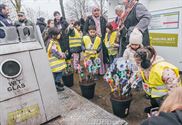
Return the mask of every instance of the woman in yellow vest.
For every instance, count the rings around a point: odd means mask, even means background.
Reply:
[[[109,62],[111,65],[114,59],[118,53],[119,44],[118,43],[118,35],[116,29],[115,31],[113,24],[112,26],[112,22],[108,23],[106,26],[106,30],[107,32],[105,36],[104,43],[106,47],[108,50],[109,60]]]
[[[159,56],[158,57],[154,48],[150,46],[147,47],[138,49],[136,52],[136,54],[134,55],[136,63],[137,63],[140,69],[141,75],[144,82],[143,84],[143,88],[146,93],[150,98],[151,103],[151,107],[147,107],[145,110],[146,113],[149,113],[151,109],[152,108],[159,107],[168,93],[175,88],[179,86],[181,86],[181,81],[179,73],[179,69],[175,66],[165,61],[162,57]]]
[[[82,49],[84,53],[84,64],[86,64],[87,64],[90,65],[87,62],[92,61],[92,63],[96,62],[93,60],[98,59],[99,59],[99,53],[101,50],[101,39],[100,37],[96,35],[96,27],[94,26],[89,26],[88,35],[84,36],[83,37]],[[96,74],[98,74],[98,69],[95,75],[95,80],[97,79],[96,76],[97,78]],[[88,67],[85,65],[86,69]],[[86,75],[88,75],[87,73]]]
[[[73,23],[75,24],[70,24],[69,29],[69,34],[68,32],[69,36],[69,43],[70,51],[72,55],[73,59],[73,66],[76,72],[78,69],[78,65],[80,61],[80,54],[82,50],[81,48],[82,40],[82,34],[81,30],[80,23],[81,22],[77,21],[75,22]]]
[[[62,72],[66,67],[66,63],[65,60],[66,56],[65,55],[62,51],[58,41],[60,38],[60,32],[57,28],[53,27],[55,28],[51,28],[48,30],[49,38],[50,38],[48,43],[47,50],[48,57],[51,69],[53,73],[54,78],[57,91],[62,91],[64,90],[63,86],[64,86],[62,82],[61,84]]]

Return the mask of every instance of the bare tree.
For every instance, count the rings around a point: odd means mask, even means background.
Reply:
[[[85,16],[88,10],[88,6],[90,6],[88,4],[89,0],[72,0],[72,3],[67,3],[66,6],[66,11],[69,17],[73,19],[79,20],[80,18]]]
[[[101,9],[101,15],[105,16],[106,18],[107,14],[107,0],[91,0],[93,1],[87,0],[72,0],[72,1],[66,4],[65,9],[66,7],[66,12],[68,15],[68,17],[73,19],[73,18],[78,20],[79,19],[82,17],[84,17],[89,13],[87,12],[91,12],[91,7],[92,5],[99,6]]]
[[[26,10],[27,16],[26,14],[27,18],[28,18],[33,22],[35,23],[36,17],[35,13],[36,14],[35,10],[34,10],[31,8],[26,8]]]
[[[21,0],[10,0],[10,1],[14,7],[17,13],[20,12],[22,5]]]

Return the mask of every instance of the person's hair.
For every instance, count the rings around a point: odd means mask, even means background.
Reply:
[[[0,4],[0,12],[2,12],[2,9],[6,9],[4,8],[8,6],[4,4]]]
[[[60,30],[58,28],[54,27],[53,27],[49,29],[48,32],[49,37],[53,38],[54,37],[60,34]]]
[[[59,11],[55,11],[53,14],[54,18],[58,13],[60,16],[60,12]]]
[[[96,26],[92,25],[88,27],[88,31],[92,30],[96,30]]]
[[[182,87],[179,87],[175,88],[171,93],[170,92],[168,96],[163,103],[159,111],[160,112],[172,112],[176,110],[182,110]]]
[[[147,59],[151,60],[149,59],[155,58],[155,57],[157,54],[155,50],[152,46],[148,46],[140,48],[139,48],[134,55],[135,58],[140,57],[142,59],[146,58],[145,59],[147,58]]]
[[[75,21],[74,23],[74,27],[78,25],[79,27],[81,25],[80,21]]]
[[[110,21],[108,24],[107,22],[106,28],[107,28],[112,32],[113,31],[113,27]]]
[[[156,58],[156,52],[154,48],[150,46],[148,46],[146,47],[137,49],[136,53],[134,54],[134,58],[140,58],[141,60],[141,67],[144,69],[148,69],[152,64],[155,60]]]
[[[115,11],[124,11],[125,8],[124,5],[118,5],[115,7]]]
[[[49,25],[51,22],[52,21],[54,20],[50,19],[47,21],[47,25]]]
[[[40,21],[42,22],[45,22],[45,18],[44,17],[40,17],[36,19]]]

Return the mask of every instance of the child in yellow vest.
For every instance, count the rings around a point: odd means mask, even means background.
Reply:
[[[51,69],[53,73],[54,78],[57,91],[62,91],[64,90],[63,86],[64,86],[62,82],[61,84],[62,72],[66,67],[66,63],[65,60],[66,56],[65,55],[62,51],[58,41],[60,38],[60,32],[57,28],[53,27],[55,28],[51,28],[48,30],[49,38],[50,38],[47,46],[47,51],[48,57],[50,64]]]
[[[99,57],[99,53],[101,49],[101,38],[96,35],[96,27],[94,26],[89,26],[88,34],[89,32],[89,34],[85,36],[83,36],[83,40],[82,49],[84,53],[84,62],[85,66],[88,70],[88,71],[86,75],[88,75],[88,73],[89,73],[93,72],[91,70],[93,69],[90,69],[90,72],[88,68],[91,66],[88,66],[92,63],[93,65],[97,65],[98,63],[100,66],[99,62],[101,62]],[[98,68],[97,71],[93,74],[96,76],[97,73],[98,75]],[[93,79],[97,80],[95,78]]]
[[[69,29],[69,43],[70,51],[72,55],[73,59],[73,66],[75,71],[79,70],[78,69],[78,67],[80,60],[80,54],[82,50],[81,48],[82,40],[82,33],[80,27],[80,23],[81,22],[77,21],[75,22],[73,23],[75,24],[70,24]]]
[[[107,32],[105,36],[104,43],[106,47],[108,50],[109,60],[109,62],[111,65],[114,59],[118,53],[119,44],[118,43],[118,36],[117,32],[112,25],[111,21],[110,24],[109,22],[106,26],[106,30]]]

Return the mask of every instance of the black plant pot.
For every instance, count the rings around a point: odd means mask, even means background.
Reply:
[[[130,104],[132,100],[132,96],[129,96],[125,98],[120,100],[121,99],[117,99],[112,96],[111,95],[110,99],[112,106],[113,113],[117,116],[121,118],[125,118],[129,113]]]
[[[92,99],[94,96],[95,91],[95,87],[96,83],[93,81],[94,82],[86,83],[80,83],[80,87],[83,98],[84,97],[88,99]],[[85,80],[85,82],[86,82],[86,81]]]
[[[63,83],[64,81],[64,85],[68,87],[72,87],[74,84],[74,74],[72,73],[73,74],[66,75],[62,77]]]

